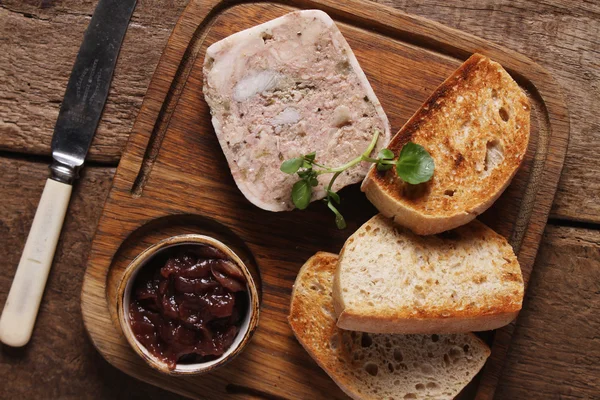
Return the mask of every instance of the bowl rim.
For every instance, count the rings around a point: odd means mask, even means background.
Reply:
[[[140,252],[129,264],[125,269],[119,283],[117,291],[117,307],[118,319],[121,330],[131,348],[154,369],[162,373],[178,376],[187,375],[198,375],[210,372],[224,365],[239,355],[249,342],[258,325],[259,313],[259,297],[256,284],[247,266],[233,250],[221,241],[210,236],[199,234],[183,234],[163,239]],[[249,298],[247,315],[248,325],[240,341],[231,345],[220,358],[204,363],[186,364],[184,369],[180,368],[178,363],[174,370],[170,370],[166,364],[151,353],[135,338],[128,320],[128,314],[124,308],[131,296],[131,287],[139,271],[157,254],[166,249],[186,244],[191,245],[206,244],[214,247],[222,251],[239,266],[246,280]],[[238,331],[236,338],[240,335]]]

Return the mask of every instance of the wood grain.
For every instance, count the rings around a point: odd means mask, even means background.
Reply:
[[[0,398],[43,399],[127,399],[153,395],[166,400],[174,397],[157,388],[139,383],[133,385],[133,379],[121,374],[103,360],[86,335],[80,311],[80,292],[85,266],[98,220],[114,174],[114,168],[87,168],[74,191],[51,273],[30,345],[22,349],[14,349],[3,346],[0,352]],[[4,304],[44,185],[47,168],[47,164],[8,158],[0,158],[0,196],[2,203],[0,210],[0,253],[3,257],[3,270],[0,276],[0,304]]]
[[[600,120],[593,106],[599,103],[598,72],[598,2],[557,0],[508,1],[482,0],[463,0],[452,2],[440,0],[382,0],[385,4],[453,26],[526,54],[550,70],[561,84],[571,109],[572,138],[558,196],[552,214],[554,218],[584,218],[597,222],[600,208],[597,198],[600,175],[595,160],[599,151],[598,128]],[[600,270],[600,249],[597,230],[547,227],[506,366],[496,395],[496,399],[597,399],[600,392],[597,330],[600,323],[600,308],[596,272]],[[78,304],[82,275],[93,235],[114,169],[93,168],[94,179],[88,167],[71,204],[72,209],[59,246],[70,250],[57,255],[46,294],[52,301],[42,309],[32,343],[22,353],[3,347],[0,352],[0,398],[123,399],[139,398],[156,399],[181,398],[120,373],[104,361],[85,337]],[[45,67],[66,81],[79,44],[65,26],[72,21],[60,15],[71,15],[88,19],[96,0],[2,0],[0,6],[0,125],[8,102],[26,103],[26,82],[35,78],[27,62],[9,63],[8,57],[19,52],[34,53],[46,58],[59,57],[69,51],[71,61]],[[4,302],[47,172],[46,164],[4,158],[0,163],[0,198],[4,202],[0,211],[0,246],[5,271],[0,278],[0,305]],[[167,30],[166,34],[137,38],[135,42],[147,43],[147,51],[136,59],[150,70],[150,75],[139,77],[147,85],[171,30],[187,1],[141,0],[133,22],[151,29]],[[26,126],[19,138],[29,142],[2,148],[31,154],[46,154],[55,115],[11,105]],[[64,86],[40,85],[35,104],[46,109],[59,106],[44,106],[50,99],[61,100]],[[126,138],[133,123],[127,115],[104,113],[125,129],[103,131],[98,135],[113,134]],[[21,41],[11,40],[21,32],[5,29],[9,17],[29,20],[33,24]],[[136,116],[145,88],[133,96],[131,116]],[[12,139],[0,126],[0,147]],[[54,335],[53,330],[61,321],[70,325]],[[34,133],[35,124],[44,124],[50,129]],[[42,45],[37,42],[54,34],[52,43]],[[108,153],[108,162],[115,163],[120,154]],[[13,87],[6,86],[9,79],[22,83]],[[121,53],[122,58],[135,49],[131,46]],[[68,48],[61,47],[61,42],[73,44]],[[566,271],[577,271],[566,279]],[[46,26],[43,36],[36,33]],[[116,75],[124,64],[119,62]],[[584,190],[588,185],[597,191]]]
[[[59,5],[47,1],[45,8],[38,8],[37,2],[0,1],[0,110],[0,149],[16,152],[49,156],[52,134],[69,75],[83,37],[83,33],[89,22],[96,2],[66,1]],[[115,71],[104,113],[90,149],[88,160],[116,164],[128,136],[165,43],[185,1],[172,1],[172,7],[161,8],[143,1],[137,6],[125,37]]]
[[[148,91],[120,166],[96,235],[82,293],[82,307],[86,326],[96,346],[112,364],[139,378],[183,394],[219,398],[236,389],[289,398],[322,397],[325,392],[333,398],[342,398],[341,393],[294,340],[285,320],[291,287],[298,267],[317,250],[338,252],[347,235],[326,222],[331,218],[322,206],[312,207],[299,218],[297,213],[269,213],[251,206],[235,187],[212,130],[208,110],[202,99],[202,58],[207,45],[232,33],[288,12],[290,7],[271,4],[246,4],[210,12],[216,1],[191,2],[174,30]],[[210,216],[245,241],[257,260],[263,275],[264,299],[261,323],[252,343],[236,361],[208,377],[170,379],[150,370],[129,348],[115,322],[115,289],[125,267],[138,252],[154,240],[181,231],[199,229],[206,224],[201,221],[194,226],[178,226],[171,215],[196,214]],[[547,72],[526,58],[495,45],[419,18],[375,7],[364,9],[364,3],[352,1],[341,3],[323,0],[318,2],[298,1],[301,7],[324,9],[340,21],[340,27],[370,79],[395,129],[399,128],[434,88],[472,53],[478,50],[502,63],[530,93],[534,112],[531,144],[524,165],[503,198],[482,218],[499,232],[509,237],[519,256],[525,279],[529,276],[561,170],[568,134],[568,115],[558,89]],[[498,335],[478,388],[478,399],[492,399],[510,336]],[[354,187],[347,191],[346,211],[351,232],[375,212]],[[249,370],[262,370],[260,381],[243,373]],[[166,222],[165,228],[152,222],[159,219]],[[203,20],[209,12],[217,20]],[[314,233],[314,224],[325,227]]]
[[[593,1],[542,0],[530,1],[463,0],[454,2],[439,0],[377,0],[383,4],[437,21],[503,45],[528,56],[549,70],[562,87],[571,111],[572,139],[552,213],[553,218],[600,222],[600,165],[588,162],[600,152],[600,117],[595,110],[600,102],[600,65],[598,54],[600,50],[600,3]],[[61,99],[83,31],[96,1],[58,0],[5,0],[0,3],[0,122],[0,148],[10,151],[48,155],[50,139]],[[139,2],[121,54],[129,60],[118,63],[113,86],[107,105],[106,120],[102,120],[89,159],[116,164],[129,134],[151,76],[170,32],[187,0],[146,0]]]
[[[524,304],[524,308],[519,317],[514,338],[496,397],[502,399],[598,399],[600,395],[600,291],[600,232],[595,230],[548,226]]]
[[[597,333],[600,329],[600,276],[600,235],[599,231],[551,226],[546,229],[507,361],[495,399],[568,399],[595,398],[600,391],[600,358]],[[140,381],[116,370],[103,359],[85,335],[79,305],[79,297],[86,259],[104,200],[110,188],[114,172],[113,168],[88,168],[75,190],[59,249],[57,254],[32,342],[23,352],[3,347],[0,352],[0,374],[3,378],[0,388],[0,398],[42,399],[128,399],[173,400],[181,397]],[[0,276],[0,304],[4,303],[43,185],[41,177],[47,170],[46,164],[4,158],[0,160],[0,191],[4,206],[0,210],[0,254],[4,255],[5,272]]]

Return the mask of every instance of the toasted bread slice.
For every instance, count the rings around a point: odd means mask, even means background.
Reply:
[[[345,331],[336,327],[332,295],[333,276],[337,261],[337,255],[319,252],[307,261],[298,274],[293,290],[289,322],[297,338],[307,351],[341,388],[345,393],[355,399],[452,399],[467,385],[483,366],[490,353],[488,346],[473,334],[427,335],[397,335],[373,334]]]
[[[530,122],[530,106],[528,98],[518,85],[500,65],[481,55],[475,53],[450,77],[443,83],[393,138],[388,147],[397,155],[406,142],[412,141],[425,147],[435,160],[435,174],[429,182],[418,185],[409,185],[398,178],[394,171],[380,172],[372,168],[363,182],[361,189],[382,214],[421,235],[439,233],[467,223],[491,206],[509,184],[525,156],[529,140]]]
[[[409,230],[397,226],[389,219],[380,214],[368,221],[347,240],[341,252],[334,282],[334,299],[339,328],[381,333],[449,333],[491,330],[506,325],[515,318],[522,305],[524,286],[520,267],[512,248],[504,238],[477,220],[451,231],[431,236],[417,236]]]

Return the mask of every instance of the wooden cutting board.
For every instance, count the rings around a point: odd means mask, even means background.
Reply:
[[[326,0],[296,0],[279,3],[208,0],[191,0],[174,30],[152,80],[115,177],[94,240],[82,290],[82,313],[90,338],[101,354],[113,365],[134,377],[186,396],[215,399],[246,397],[273,399],[339,399],[347,397],[314,362],[295,339],[286,321],[292,285],[302,263],[318,250],[338,252],[347,237],[376,211],[355,186],[343,190],[341,210],[348,220],[348,230],[337,231],[329,211],[320,202],[303,211],[272,213],[258,209],[247,201],[235,185],[211,126],[209,111],[202,94],[202,64],[207,46],[233,33],[297,9],[318,7],[331,15],[350,44],[389,117],[393,132],[398,130],[429,95],[448,76],[473,52],[480,52],[501,63],[529,95],[532,105],[532,136],[524,164],[503,196],[480,218],[509,239],[518,256],[527,283],[560,176],[569,136],[569,116],[557,84],[544,69],[520,54],[442,25],[369,2]],[[225,241],[260,268],[262,279],[262,302],[259,328],[247,349],[236,360],[214,373],[199,377],[176,378],[161,375],[148,367],[128,346],[117,323],[116,287],[125,267],[140,251],[164,237],[191,232],[208,233]],[[492,355],[481,373],[460,395],[461,399],[492,399],[514,328],[513,324],[499,331],[481,334],[492,347]]]

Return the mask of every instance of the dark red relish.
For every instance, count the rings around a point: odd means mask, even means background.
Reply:
[[[196,363],[209,361],[218,358],[232,345],[247,311],[248,301],[246,281],[239,267],[221,251],[209,245],[184,245],[168,249],[154,257],[139,273],[134,283],[129,312],[131,328],[137,340],[154,355],[166,363],[170,369],[174,369],[177,363]]]

